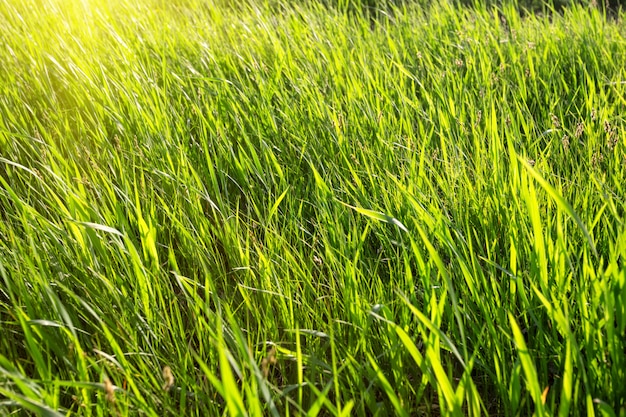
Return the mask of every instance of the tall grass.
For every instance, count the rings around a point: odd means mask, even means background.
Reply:
[[[278,2],[130,1],[10,0],[0,5],[0,318],[0,411],[6,415],[25,411],[45,415],[331,415],[335,416],[406,415],[624,415],[626,411],[626,228],[624,223],[626,42],[621,16],[609,23],[597,9],[577,7],[550,17],[519,17],[515,5],[467,10],[440,3],[426,9],[406,5],[375,16],[311,3],[305,6]]]

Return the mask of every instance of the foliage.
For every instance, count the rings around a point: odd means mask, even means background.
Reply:
[[[10,0],[0,4],[0,246],[0,412],[7,414],[23,411],[44,415],[314,415],[625,415],[626,303],[625,149],[626,42],[620,15],[608,22],[600,9],[575,6],[556,16],[520,15],[515,5],[463,9],[444,2],[422,8],[406,3],[374,18],[313,2],[306,4],[144,0],[134,1]]]

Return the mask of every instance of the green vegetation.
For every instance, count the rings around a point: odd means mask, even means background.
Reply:
[[[442,2],[425,9],[407,4],[372,16],[312,2],[299,6],[273,1],[233,5],[228,2],[141,0],[10,0],[0,5],[0,394],[0,413],[86,416],[241,415],[378,416],[457,415],[626,415],[626,196],[624,188],[626,168],[626,30],[620,15],[608,20],[600,9],[578,6],[557,15],[520,17],[515,5],[461,9]]]

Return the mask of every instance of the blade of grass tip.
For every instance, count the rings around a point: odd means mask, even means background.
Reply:
[[[609,404],[598,399],[595,399],[594,402],[597,406],[599,410],[602,417],[617,417],[617,416],[615,412]]]
[[[545,415],[543,408],[542,391],[538,378],[535,366],[530,355],[522,333],[515,319],[511,313],[508,313],[509,319],[518,353],[522,366],[523,371],[526,378],[526,384],[528,389],[535,404],[536,410],[536,415],[541,416]]]
[[[324,180],[312,163],[309,163],[311,169],[314,175],[315,182],[317,187],[325,198],[326,197],[332,196],[332,192]]]
[[[112,227],[96,223],[88,222],[73,221],[77,224],[85,227],[100,231],[118,236],[123,237],[123,234],[118,230]]]
[[[569,214],[576,223],[583,233],[590,246],[595,257],[599,257],[593,240],[584,224],[571,205],[559,194],[557,190],[548,183],[528,162],[518,155],[516,156],[519,161],[529,173],[554,200],[558,204],[559,208]]]
[[[271,208],[268,215],[267,220],[269,222],[278,209],[278,207],[287,194],[288,190],[289,191],[290,187],[288,186],[281,195],[277,198],[275,202]]]
[[[375,220],[394,225],[401,229],[401,230],[408,233],[408,230],[400,221],[393,217],[383,213],[350,205],[339,200],[336,200],[340,203],[345,206],[354,210],[360,214],[371,218]]]

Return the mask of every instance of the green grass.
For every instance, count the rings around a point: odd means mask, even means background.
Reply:
[[[626,377],[626,134],[626,33],[621,16],[608,21],[597,9],[576,7],[560,15],[519,17],[515,7],[459,9],[442,2],[425,9],[407,5],[371,16],[350,8],[287,4],[273,1],[232,5],[227,1],[96,0],[8,0],[0,9],[0,414],[107,416],[219,415],[326,416],[507,415],[626,415]]]

